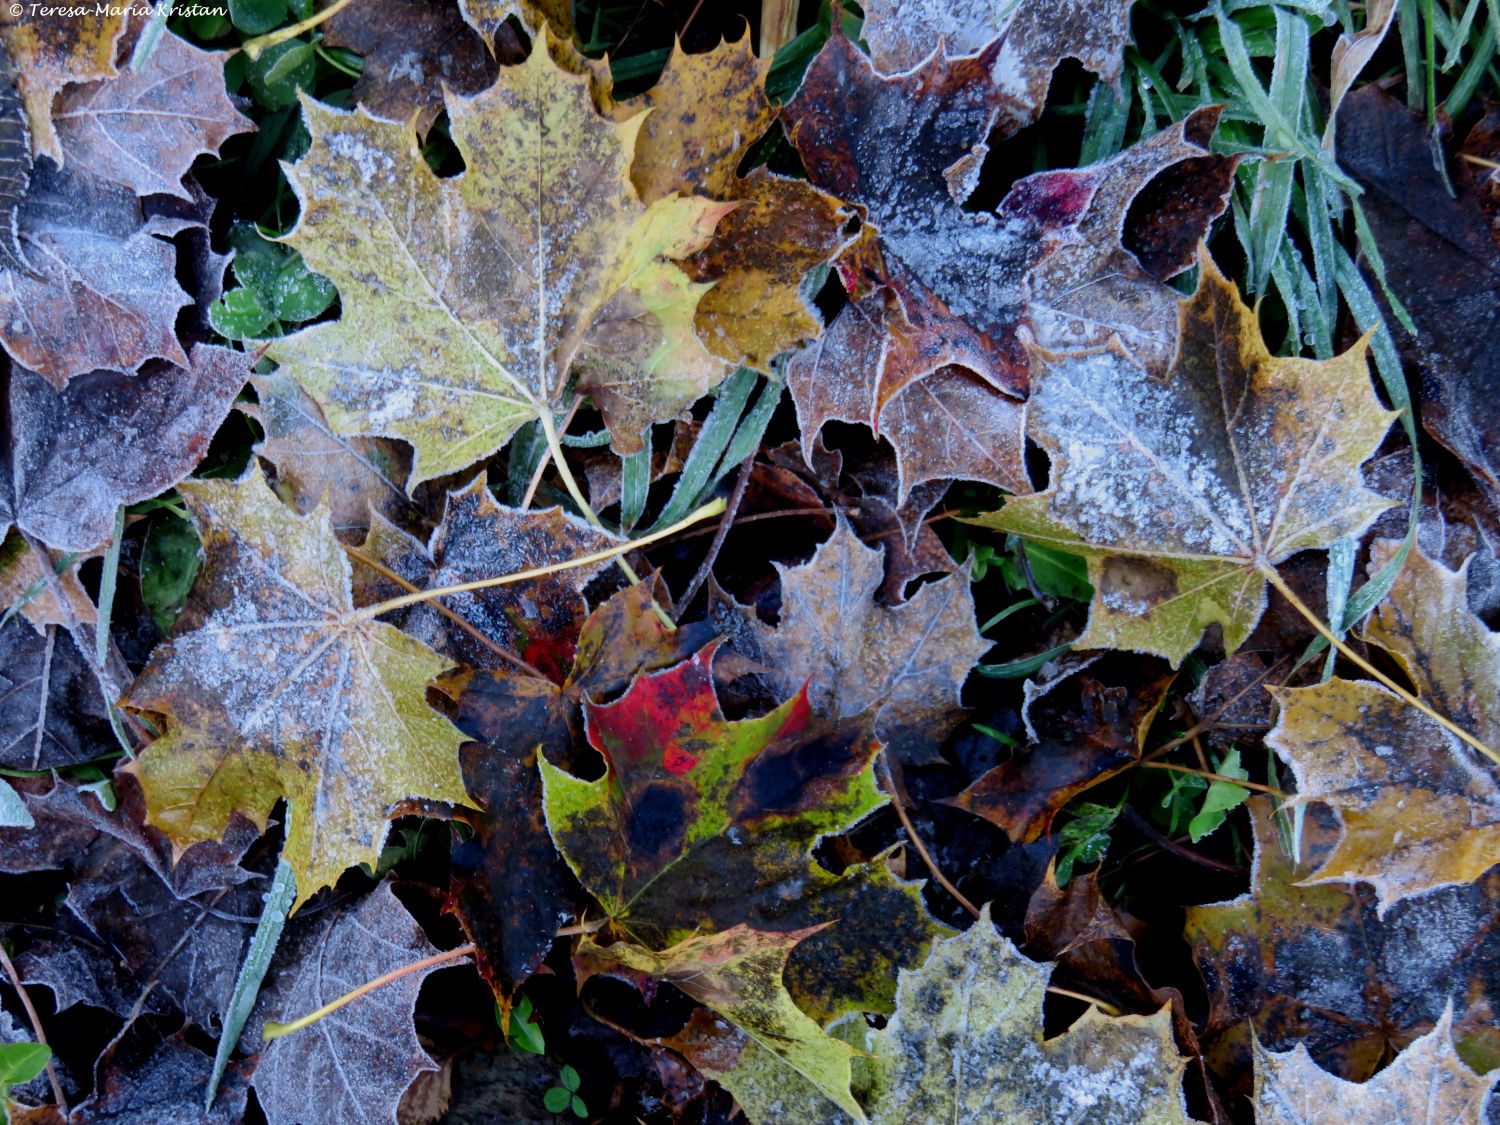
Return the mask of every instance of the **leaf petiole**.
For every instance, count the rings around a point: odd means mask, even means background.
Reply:
[[[267,1020],[263,1026],[262,1033],[265,1040],[276,1039],[307,1027],[363,996],[403,977],[428,968],[460,960],[474,953],[477,948],[472,944],[467,944],[403,966],[363,984],[314,1011],[285,1024]]]

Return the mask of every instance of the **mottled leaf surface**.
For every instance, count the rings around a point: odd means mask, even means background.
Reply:
[[[1335,679],[1309,688],[1273,690],[1280,705],[1279,721],[1266,740],[1292,766],[1300,801],[1318,801],[1337,809],[1344,831],[1338,847],[1309,878],[1316,881],[1362,880],[1375,885],[1383,911],[1401,899],[1444,885],[1471,882],[1500,859],[1500,790],[1492,764],[1447,730],[1375,682]],[[1418,547],[1412,550],[1399,577],[1364,629],[1365,639],[1392,653],[1427,704],[1492,747],[1500,740],[1500,638],[1467,608],[1465,569],[1456,573],[1427,558]],[[1371,565],[1376,570],[1394,555],[1400,544],[1384,539],[1373,547]]]
[[[0,766],[15,769],[50,769],[110,754],[118,748],[110,730],[106,708],[95,677],[67,631],[53,624],[38,629],[19,615],[0,627]]]
[[[264,826],[275,802],[284,796],[290,805],[284,857],[296,873],[299,904],[355,863],[378,863],[388,815],[405,799],[467,802],[456,754],[463,735],[426,703],[426,685],[445,669],[441,657],[389,625],[363,618],[352,609],[349,562],[333,534],[326,508],[301,517],[280,503],[254,466],[241,481],[194,481],[180,489],[204,543],[205,562],[175,639],[157,650],[125,701],[131,708],[168,715],[166,733],[126,768],[141,781],[151,821],[180,845],[218,837],[236,812]]]
[[[1031,432],[1052,458],[1051,483],[1045,493],[1014,499],[1000,513],[976,521],[1087,557],[1095,596],[1079,646],[1122,648],[1160,654],[1175,663],[1195,647],[1210,623],[1222,626],[1225,649],[1236,650],[1259,620],[1265,603],[1265,571],[1293,554],[1362,532],[1389,503],[1365,486],[1358,467],[1377,447],[1393,417],[1374,396],[1362,343],[1330,361],[1275,357],[1266,349],[1255,314],[1205,256],[1198,291],[1182,303],[1177,359],[1163,380],[1152,377],[1119,350],[1046,358],[1031,400]]]
[[[700,199],[667,198],[645,207],[630,182],[629,171],[641,118],[617,124],[596,112],[586,78],[558,69],[545,50],[534,50],[525,64],[503,68],[496,85],[474,96],[448,98],[452,135],[466,166],[461,176],[442,180],[429,170],[410,127],[304,103],[312,148],[288,173],[303,206],[298,226],[286,239],[341,292],[342,316],[276,341],[269,352],[319,401],[335,431],[401,437],[416,449],[410,486],[466,467],[498,450],[522,423],[559,409],[571,375],[603,412],[621,452],[638,449],[647,423],[672,416],[726,373],[702,348],[692,326],[703,289],[671,262],[702,249],[727,206]]]
[[[52,118],[54,96],[68,84],[94,81],[115,75],[115,49],[126,23],[124,6],[95,13],[91,8],[74,16],[18,9],[13,13],[9,7],[0,14],[0,40],[16,69],[16,80],[28,116],[33,150],[61,163],[63,156]]]

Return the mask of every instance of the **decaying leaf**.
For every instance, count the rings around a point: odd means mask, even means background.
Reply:
[[[689,1059],[736,1096],[751,1122],[814,1121],[827,1119],[816,1111],[831,1104],[858,1121],[864,1117],[850,1090],[852,1050],[846,1042],[830,1037],[796,1005],[782,981],[789,953],[811,930],[765,933],[739,925],[715,935],[689,938],[659,953],[624,941],[601,947],[586,937],[574,957],[586,971],[617,965],[670,982],[727,1020],[733,1027],[712,1051],[680,1039]]]
[[[104,179],[130,188],[139,195],[162,193],[191,198],[181,181],[198,154],[215,152],[227,137],[253,128],[253,123],[234,107],[224,89],[222,76],[226,53],[201,50],[173,34],[164,34],[139,72],[127,67],[116,76],[68,87],[58,98],[51,117],[68,163],[79,166]]]
[[[1344,829],[1338,847],[1310,877],[1310,881],[1362,880],[1374,884],[1383,911],[1399,900],[1444,885],[1471,882],[1500,859],[1500,787],[1491,763],[1442,727],[1375,682],[1336,679],[1307,688],[1273,690],[1280,707],[1279,721],[1266,740],[1289,764],[1297,780],[1298,801],[1318,801],[1336,809]],[[1500,743],[1500,638],[1467,608],[1465,571],[1453,572],[1425,557],[1418,546],[1364,630],[1365,639],[1387,650],[1398,661],[1424,701],[1488,745]],[[1386,564],[1400,544],[1383,539],[1372,548],[1371,568]]]
[[[294,1125],[309,1121],[394,1121],[397,1103],[417,1074],[437,1067],[419,1041],[411,1019],[423,981],[434,969],[430,968],[405,975],[324,1018],[310,1028],[272,1041],[262,1049],[253,1077],[253,1086],[270,1125]],[[355,902],[338,905],[290,924],[240,1045],[250,1051],[259,1045],[265,1020],[285,1022],[313,1011],[370,979],[439,953],[385,882]]]
[[[783,589],[779,627],[767,627],[749,610],[744,610],[778,694],[785,697],[806,683],[807,700],[817,714],[850,719],[868,711],[876,712],[876,733],[892,750],[913,761],[930,760],[964,713],[959,698],[966,675],[991,644],[978,633],[968,576],[961,571],[920,588],[907,603],[887,608],[873,599],[882,582],[882,552],[863,545],[841,514],[834,532],[807,564],[793,568],[777,565]]]
[[[1206,1060],[1231,1092],[1250,1094],[1251,1028],[1261,1045],[1278,1052],[1304,1043],[1319,1066],[1351,1082],[1368,1081],[1388,1059],[1433,1027],[1451,1001],[1458,1053],[1474,1068],[1487,1071],[1500,1056],[1500,1031],[1492,1014],[1500,1008],[1500,867],[1470,885],[1443,888],[1403,900],[1379,915],[1374,890],[1359,883],[1303,883],[1336,843],[1337,829],[1309,814],[1303,839],[1304,861],[1298,865],[1284,853],[1267,801],[1249,801],[1257,845],[1250,892],[1230,902],[1187,908],[1185,934],[1207,986],[1210,1007],[1202,1034]]]
[[[175,485],[202,460],[211,439],[249,375],[248,356],[225,348],[199,345],[183,366],[155,360],[133,374],[101,369],[73,379],[60,391],[36,373],[12,364],[5,382],[9,455],[0,455],[0,535],[12,524],[54,548],[76,552],[96,547],[111,538],[117,506],[145,500]]]
[[[869,0],[863,32],[877,67],[888,73],[913,69],[939,49],[949,58],[975,55],[998,38],[1004,42],[988,76],[1007,97],[1007,122],[1014,128],[1030,123],[1042,109],[1053,72],[1064,58],[1075,58],[1105,82],[1119,86],[1124,48],[1129,38],[1129,0],[1067,0],[1053,5],[999,4],[985,0]]]
[[[1255,1109],[1259,1125],[1339,1125],[1351,1121],[1384,1121],[1432,1125],[1482,1125],[1489,1118],[1486,1109],[1496,1083],[1500,1081],[1500,1069],[1482,1077],[1467,1067],[1455,1052],[1451,1038],[1451,1007],[1432,1031],[1410,1043],[1388,1067],[1364,1083],[1347,1082],[1319,1068],[1302,1044],[1281,1055],[1255,1044]]]
[[[776,116],[763,87],[770,62],[755,59],[748,34],[703,54],[687,54],[678,44],[656,85],[640,99],[618,106],[621,117],[644,111],[647,117],[638,137],[630,176],[644,202],[651,203],[675,193],[736,202],[736,208],[721,220],[709,245],[685,265],[694,281],[715,283],[697,304],[696,329],[708,349],[725,360],[768,370],[772,356],[816,335],[819,325],[799,290],[808,270],[830,259],[846,240],[841,230],[848,216],[837,200],[807,183],[759,169],[746,178],[737,174],[742,161]]]
[[[20,245],[18,213],[30,185],[33,163],[26,109],[18,89],[15,65],[6,47],[4,37],[0,34],[0,269],[30,269]]]
[[[175,281],[176,254],[172,245],[154,235],[174,233],[183,224],[158,217],[144,218],[139,200],[130,189],[98,179],[86,171],[41,160],[33,170],[32,183],[17,218],[21,248],[30,269],[10,268],[0,272],[0,341],[17,362],[36,371],[60,388],[72,377],[103,367],[132,370],[151,357],[185,365],[187,357],[173,329],[179,309],[193,302]]]
[[[96,12],[91,9],[68,15],[10,7],[0,14],[0,40],[15,68],[16,80],[28,115],[33,150],[61,164],[64,158],[52,118],[54,96],[70,83],[90,82],[116,75],[115,50],[125,26],[125,6],[108,6]]]
[[[505,36],[505,42],[488,44],[464,18],[455,0],[363,0],[341,10],[327,22],[327,43],[355,51],[364,57],[364,67],[352,91],[354,99],[374,116],[405,125],[414,123],[418,134],[425,136],[444,107],[444,90],[469,96],[493,84],[497,73],[495,50],[504,62],[516,62],[521,56],[514,35]]]
[[[720,932],[743,922],[757,929],[786,931],[842,920],[799,944],[792,956],[788,982],[799,1007],[825,1019],[851,1009],[879,1010],[891,1002],[895,964],[911,963],[935,931],[909,887],[899,884],[876,864],[855,865],[836,877],[814,863],[809,852],[819,837],[843,830],[885,801],[875,788],[872,760],[880,745],[868,732],[869,721],[829,723],[813,717],[804,691],[764,717],[731,722],[722,718],[713,686],[711,664],[718,645],[710,645],[685,663],[641,677],[614,704],[585,704],[589,742],[607,763],[604,777],[587,782],[541,759],[547,827],[568,864],[616,924],[642,944],[662,948],[706,929]]]
[[[540,33],[543,27],[548,27],[559,40],[571,42],[574,36],[573,0],[459,0],[459,8],[465,20],[480,33],[493,52],[503,24],[514,15],[522,26],[534,35]]]
[[[0,627],[0,766],[13,769],[51,769],[103,756],[118,748],[110,731],[107,711],[94,674],[80,654],[70,633],[54,624],[37,629],[19,615]]]
[[[1358,467],[1375,449],[1395,416],[1381,406],[1370,383],[1363,342],[1330,361],[1273,357],[1265,347],[1255,315],[1205,255],[1198,292],[1182,302],[1179,352],[1165,380],[1152,377],[1118,350],[1044,358],[1031,402],[1034,435],[1052,457],[1051,484],[1044,493],[1013,500],[999,513],[975,521],[1087,557],[1095,597],[1079,647],[1125,648],[1162,655],[1175,664],[1197,645],[1208,625],[1219,624],[1227,652],[1239,648],[1262,614],[1267,570],[1294,553],[1362,532],[1390,504],[1364,485]]]
[[[221,836],[232,814],[240,813],[264,827],[275,802],[285,796],[289,806],[284,858],[295,870],[299,904],[356,863],[378,863],[388,815],[405,799],[467,802],[456,754],[463,735],[426,702],[426,686],[445,668],[441,657],[389,625],[364,618],[352,608],[349,562],[334,536],[325,507],[302,518],[280,503],[254,466],[240,481],[194,481],[180,487],[204,543],[205,563],[173,641],[159,648],[124,702],[134,709],[168,715],[165,734],[125,768],[138,778],[146,795],[149,818],[180,846]]]
[[[545,50],[534,50],[524,65],[503,68],[495,86],[471,97],[449,96],[448,109],[465,172],[442,180],[426,166],[411,128],[304,103],[312,144],[307,157],[287,170],[303,206],[298,226],[287,238],[313,269],[336,282],[343,315],[274,342],[269,352],[318,400],[335,431],[401,437],[416,449],[409,487],[468,466],[499,449],[522,423],[558,411],[571,375],[602,411],[621,452],[638,450],[646,423],[674,415],[727,372],[702,348],[693,329],[693,313],[704,290],[672,263],[703,248],[728,205],[675,196],[642,206],[628,177],[641,117],[617,124],[595,111],[586,78],[558,69]]]
[[[882,1030],[867,1033],[866,1045],[871,1054],[862,1095],[873,1121],[882,1125],[917,1121],[1070,1123],[1079,1122],[1187,1123],[1180,1080],[1188,1062],[1175,1051],[1169,1010],[1165,1008],[1151,1016],[1106,1017],[1093,1007],[1063,1035],[1042,1040],[1042,1004],[1050,970],[1025,958],[995,929],[987,908],[965,934],[938,942],[922,968],[902,971],[896,1013]]]
[[[372,513],[394,520],[413,514],[404,487],[410,468],[411,452],[403,443],[390,439],[345,436],[330,429],[319,406],[289,376],[281,373],[250,377],[260,403],[242,408],[259,420],[265,435],[256,452],[275,467],[275,489],[299,511],[306,513],[322,503],[329,507],[334,529],[338,536],[356,538],[369,530]]]

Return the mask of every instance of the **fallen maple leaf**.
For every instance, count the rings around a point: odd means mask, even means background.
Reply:
[[[1079,647],[1125,648],[1162,655],[1175,664],[1196,646],[1208,625],[1220,624],[1226,651],[1238,649],[1262,615],[1267,577],[1289,555],[1361,533],[1390,504],[1365,486],[1358,469],[1382,439],[1394,415],[1381,406],[1370,383],[1363,343],[1328,361],[1274,357],[1266,348],[1254,313],[1205,255],[1198,291],[1181,303],[1180,344],[1167,378],[1156,380],[1119,350],[1043,358],[1031,402],[1034,436],[1052,458],[1050,487],[1043,493],[1010,500],[1002,511],[974,521],[1086,557],[1095,596]]]
[[[1300,689],[1270,689],[1280,705],[1279,721],[1265,739],[1288,762],[1296,778],[1298,802],[1320,802],[1335,808],[1344,827],[1340,843],[1308,881],[1364,880],[1375,885],[1382,913],[1399,900],[1440,886],[1472,882],[1500,859],[1500,791],[1490,762],[1380,684],[1339,679]],[[1500,742],[1500,638],[1467,608],[1465,567],[1456,573],[1427,558],[1418,545],[1363,632],[1366,640],[1387,650],[1399,663],[1425,703],[1492,747]],[[1372,547],[1371,572],[1391,561],[1401,544],[1381,539]]]
[[[610,704],[585,703],[589,742],[604,758],[607,770],[598,780],[583,780],[541,758],[547,824],[558,850],[613,921],[642,945],[666,946],[706,929],[721,932],[741,922],[763,930],[801,929],[837,919],[843,922],[800,942],[792,957],[788,980],[799,1006],[826,1019],[848,1010],[879,1010],[890,1005],[895,965],[911,962],[936,931],[909,885],[902,885],[876,864],[854,865],[837,877],[815,865],[809,852],[820,837],[842,831],[886,801],[875,787],[872,761],[880,745],[868,732],[869,720],[828,724],[814,719],[802,691],[766,716],[734,722],[723,719],[712,684],[713,644],[680,665],[638,677],[624,696]]]
[[[1285,854],[1268,801],[1258,798],[1248,802],[1256,843],[1251,888],[1234,901],[1187,908],[1185,934],[1206,984],[1209,1006],[1202,1034],[1207,1063],[1231,1093],[1250,1094],[1251,1030],[1263,1046],[1278,1051],[1304,1043],[1319,1065],[1347,1080],[1365,1082],[1393,1055],[1433,1027],[1451,1001],[1460,1055],[1482,1071],[1500,1054],[1500,1034],[1492,1015],[1500,1006],[1500,914],[1500,867],[1470,885],[1443,888],[1401,901],[1380,915],[1374,890],[1360,883],[1303,883],[1336,843],[1337,829],[1314,811],[1306,817],[1300,865]]]
[[[630,178],[647,204],[675,193],[696,194],[738,205],[721,220],[709,245],[683,265],[694,281],[715,283],[698,303],[695,326],[706,347],[725,361],[770,370],[771,357],[818,334],[819,324],[799,289],[809,269],[831,259],[847,240],[842,231],[849,216],[838,201],[809,183],[758,169],[743,178],[737,172],[743,161],[777,116],[763,89],[770,63],[754,58],[748,33],[736,41],[722,43],[707,53],[687,54],[678,44],[655,86],[639,99],[616,106],[620,117],[647,113],[637,141]]]
[[[839,514],[834,533],[805,565],[793,568],[777,565],[782,591],[780,620],[775,629],[763,624],[750,608],[738,606],[758,644],[755,656],[769,668],[773,689],[782,697],[806,684],[808,703],[821,715],[851,719],[867,711],[876,712],[876,734],[895,752],[914,762],[929,761],[964,713],[959,697],[968,671],[991,645],[977,631],[968,574],[960,571],[920,588],[907,603],[892,607],[878,606],[873,597],[882,583],[882,552],[862,545],[847,520]]]
[[[465,468],[499,449],[525,421],[540,418],[549,430],[572,377],[601,410],[621,452],[638,450],[646,424],[676,414],[727,372],[701,346],[693,329],[694,310],[705,287],[690,281],[672,261],[702,249],[728,205],[673,197],[642,206],[628,176],[641,119],[616,124],[595,111],[587,78],[559,69],[544,50],[535,50],[524,64],[503,68],[495,86],[471,97],[449,96],[448,109],[465,172],[442,180],[426,166],[411,128],[304,102],[312,148],[287,174],[303,205],[299,224],[285,239],[341,292],[342,316],[275,341],[269,351],[318,401],[335,431],[402,437],[416,450],[409,486]]]
[[[937,942],[923,967],[902,971],[896,1011],[885,1027],[856,1041],[871,1054],[859,1093],[877,1125],[922,1121],[1129,1122],[1151,1125],[1187,1123],[1180,1080],[1188,1062],[1177,1054],[1167,1007],[1150,1016],[1106,1017],[1093,1007],[1063,1035],[1042,1039],[1042,1006],[1050,970],[1025,958],[995,929],[987,908],[965,934]]]
[[[438,1068],[419,1041],[412,1017],[424,979],[440,965],[407,974],[319,1020],[313,1028],[275,1039],[261,1049],[251,1082],[270,1125],[296,1125],[303,1122],[394,1121],[398,1101],[420,1072]],[[273,1019],[284,1022],[314,1011],[366,981],[439,953],[385,881],[366,896],[291,922],[240,1044],[249,1054],[261,1044],[264,1024]]]
[[[27,770],[52,769],[100,757],[117,749],[109,724],[107,709],[94,675],[69,634],[52,624],[38,629],[19,615],[0,627],[0,767]]]
[[[227,52],[204,51],[169,32],[163,35],[139,71],[129,67],[114,77],[70,86],[58,96],[51,117],[67,162],[89,170],[101,178],[130,188],[138,195],[161,193],[191,198],[181,181],[198,154],[216,152],[227,137],[253,129],[253,123],[236,109],[224,89],[222,74]]]
[[[17,85],[29,120],[33,151],[62,164],[63,152],[52,119],[54,96],[67,85],[115,76],[116,45],[125,29],[125,7],[85,11],[64,16],[9,6],[0,15],[0,43],[14,66]]]
[[[398,630],[353,611],[349,562],[333,534],[326,507],[302,518],[280,503],[254,466],[240,481],[193,481],[180,487],[204,545],[205,561],[175,638],[157,650],[123,702],[131,708],[167,715],[166,733],[124,769],[140,779],[150,819],[180,846],[220,836],[235,812],[264,827],[276,801],[285,796],[290,807],[283,856],[296,875],[298,905],[356,863],[378,864],[388,816],[406,799],[467,802],[456,754],[463,735],[425,701],[426,685],[445,668],[442,658]]]
[[[1006,122],[1014,129],[1028,124],[1041,112],[1053,72],[1064,58],[1074,57],[1106,83],[1118,88],[1124,49],[1129,39],[1131,0],[1068,0],[1045,6],[995,4],[989,0],[868,0],[862,32],[878,69],[890,73],[913,69],[939,50],[950,58],[975,55],[995,40],[1003,41],[988,78],[1007,95]]]
[[[865,1118],[850,1089],[852,1050],[848,1044],[827,1034],[795,1004],[782,979],[791,950],[818,928],[766,934],[740,924],[721,933],[689,938],[659,953],[624,941],[601,947],[586,936],[574,956],[581,972],[597,972],[617,965],[672,983],[732,1024],[733,1030],[720,1028],[711,1045],[689,1034],[673,1043],[698,1067],[733,1093],[751,1122],[815,1121],[818,1104],[831,1103],[859,1122]]]
[[[33,162],[26,109],[16,84],[15,65],[5,47],[3,34],[0,34],[0,269],[30,269],[19,242],[18,213],[30,184]]]
[[[1409,1044],[1388,1067],[1364,1083],[1348,1082],[1319,1068],[1301,1043],[1290,1052],[1277,1054],[1255,1043],[1255,1111],[1259,1125],[1342,1125],[1350,1121],[1384,1121],[1430,1125],[1483,1125],[1490,1117],[1491,1092],[1500,1080],[1500,1070],[1492,1070],[1487,1077],[1474,1073],[1457,1057],[1451,1038],[1451,1005],[1433,1030]]]
[[[5,387],[8,455],[0,451],[0,536],[12,525],[57,549],[78,552],[99,546],[111,537],[117,507],[153,497],[182,480],[202,459],[211,439],[249,375],[249,357],[229,349],[199,345],[182,366],[156,360],[133,374],[101,369],[73,379],[60,391],[36,373],[12,364]]]

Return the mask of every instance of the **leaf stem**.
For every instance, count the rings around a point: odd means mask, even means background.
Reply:
[[[3,944],[0,942],[0,965],[16,991],[39,1044],[50,1049],[42,1024],[26,990]],[[49,1057],[46,1070],[57,1107],[65,1119],[68,1114],[67,1103],[58,1077],[53,1059]]]
[[[1141,762],[1142,768],[1160,769],[1194,775],[1212,781],[1219,781],[1266,793],[1283,800],[1294,796],[1270,786],[1213,772],[1175,764],[1158,762]]]
[[[475,953],[477,948],[471,943],[408,964],[362,984],[318,1009],[288,1023],[268,1021],[263,1025],[262,1034],[265,1040],[276,1039],[307,1027],[363,996],[412,973],[460,960]]]
[[[981,918],[981,911],[943,874],[918,834],[904,806],[903,795],[895,780],[888,750],[881,750],[880,762],[892,804],[910,842],[938,884],[976,920]]]
[[[1499,766],[1500,755],[1479,739],[1399,685],[1338,638],[1332,631],[1298,596],[1270,565],[1261,567],[1261,572],[1266,579],[1319,633],[1336,650],[1408,704],[1440,725]]]
[[[242,45],[241,49],[251,61],[257,60],[263,52],[283,42],[290,40],[330,19],[349,4],[353,0],[336,0],[328,7],[297,23],[249,40]]]
[[[345,618],[348,623],[374,619],[390,611],[436,598],[520,582],[617,558],[630,551],[669,537],[694,524],[722,513],[725,509],[725,500],[716,499],[674,524],[638,539],[562,562],[479,580],[415,592],[387,600],[354,612]]]

